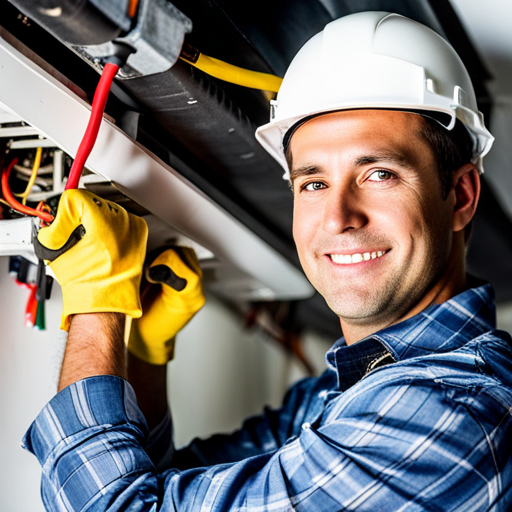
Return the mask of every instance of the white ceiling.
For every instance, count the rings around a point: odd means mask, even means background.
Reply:
[[[512,2],[507,0],[450,0],[463,24],[465,29],[485,64],[495,79],[490,89],[496,95],[496,99],[504,97],[512,99]]]
[[[484,160],[486,175],[490,183],[501,202],[512,218],[512,0],[450,0],[481,58],[493,77],[492,81],[488,84],[494,103],[490,128],[496,139],[494,146],[489,154]]]

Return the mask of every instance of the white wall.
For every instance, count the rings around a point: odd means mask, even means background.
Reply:
[[[244,330],[243,320],[214,297],[208,296],[206,306],[179,336],[175,359],[170,366],[171,401],[175,424],[177,445],[181,446],[193,437],[229,431],[237,427],[244,418],[261,410],[263,404],[278,405],[289,383],[303,375],[300,366],[286,357],[280,348],[257,332]],[[61,298],[60,287],[55,284],[51,299],[46,305],[47,331],[40,332],[23,327],[24,310],[28,291],[18,288],[8,273],[8,257],[0,257],[0,410],[2,415],[0,425],[0,512],[43,512],[39,495],[40,469],[35,457],[20,448],[20,441],[32,421],[43,406],[55,393],[60,365],[66,338],[59,329]],[[308,335],[305,347],[317,368],[323,367],[323,355],[331,342]]]
[[[53,296],[46,309],[47,323],[47,331],[29,330],[23,326],[25,305],[29,291],[17,287],[13,280],[8,274],[8,258],[3,256],[0,260],[0,322],[1,330],[0,353],[0,409],[2,416],[0,427],[0,451],[2,459],[0,466],[0,508],[1,512],[36,511],[42,510],[39,497],[40,469],[35,457],[21,449],[20,442],[24,433],[38,412],[55,392],[59,366],[64,345],[63,339],[58,328],[61,298],[59,286],[55,287]]]
[[[239,426],[241,421],[250,415],[259,412],[265,404],[277,406],[281,403],[284,393],[290,384],[304,375],[301,365],[285,355],[281,347],[258,332],[244,330],[243,319],[233,313],[214,297],[208,296],[207,305],[178,337],[175,360],[170,364],[170,386],[172,410],[175,423],[175,440],[177,446],[181,446],[194,437],[219,432],[228,432]],[[324,355],[332,343],[310,334],[304,338],[304,348],[319,373],[325,368]]]
[[[504,330],[512,334],[512,302],[502,303],[497,310],[497,324],[499,328]]]

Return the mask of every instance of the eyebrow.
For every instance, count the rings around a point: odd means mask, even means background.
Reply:
[[[389,149],[383,149],[377,151],[372,154],[359,157],[355,160],[354,164],[356,167],[380,162],[387,162],[395,164],[407,168],[412,168],[409,158],[401,152],[394,151]]]
[[[290,180],[293,184],[294,179],[304,176],[316,175],[324,173],[322,167],[315,165],[308,165],[292,169],[290,173]]]
[[[366,165],[382,162],[392,163],[406,169],[410,169],[414,168],[411,164],[410,159],[402,153],[388,149],[384,149],[373,152],[372,154],[357,157],[353,163],[353,167],[360,167]],[[322,167],[317,165],[312,164],[294,168],[290,171],[290,181],[292,182],[299,177],[317,175],[323,174],[324,171]]]

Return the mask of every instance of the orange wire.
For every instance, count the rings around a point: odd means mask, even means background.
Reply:
[[[127,13],[130,18],[132,18],[134,17],[136,13],[139,0],[130,0],[129,2],[128,9]]]
[[[37,211],[44,212],[51,214],[51,210],[49,206],[43,201],[40,201],[37,206],[36,209]],[[44,220],[41,221],[41,226],[44,227],[48,227],[50,223]]]
[[[17,211],[26,215],[39,217],[39,218],[48,223],[54,221],[54,216],[46,212],[31,208],[18,202],[10,190],[8,180],[13,167],[18,163],[18,159],[14,158],[3,172],[1,181],[2,191],[4,198],[11,207]]]

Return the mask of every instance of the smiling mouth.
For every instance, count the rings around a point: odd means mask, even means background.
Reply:
[[[353,264],[380,258],[389,251],[372,251],[374,252],[369,252],[350,254],[330,254],[328,255],[334,263],[339,264]]]

